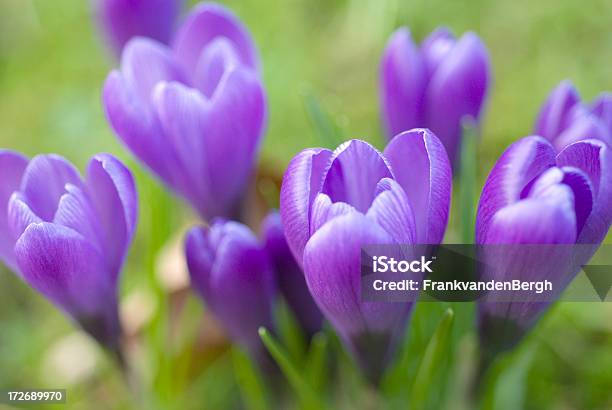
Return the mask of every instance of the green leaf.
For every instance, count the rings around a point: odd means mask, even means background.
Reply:
[[[311,385],[306,380],[303,375],[294,364],[287,353],[267,330],[265,327],[259,327],[259,334],[265,346],[284,374],[296,393],[300,403],[300,408],[308,410],[325,408],[322,402],[316,395]]]
[[[449,308],[444,314],[426,349],[421,362],[417,371],[415,381],[413,385],[411,399],[411,409],[417,409],[426,408],[429,400],[439,390],[437,385],[434,381],[436,376],[446,371],[447,366],[445,361],[449,350],[451,340],[450,335],[452,328],[454,316],[453,310]]]
[[[276,320],[279,337],[286,348],[290,356],[294,362],[303,362],[306,349],[305,337],[301,328],[293,312],[283,300],[283,303],[279,303],[278,309],[276,311]]]
[[[328,339],[325,333],[319,332],[312,337],[310,348],[307,356],[306,371],[307,376],[310,383],[316,391],[321,391],[321,390],[325,384],[326,379],[325,375],[326,366]]]
[[[246,353],[241,350],[236,346],[232,351],[232,357],[234,365],[236,378],[241,392],[244,398],[244,403],[246,407],[252,410],[264,410],[269,408],[264,387],[261,382],[262,378],[255,366]]]
[[[477,187],[477,167],[478,127],[474,120],[470,117],[465,117],[462,122],[462,137],[458,178],[459,190],[459,202],[461,222],[460,230],[462,243],[467,244],[474,243],[475,220]]]
[[[338,127],[331,117],[321,105],[319,101],[311,91],[305,90],[303,93],[304,106],[310,120],[315,130],[325,146],[334,148],[343,141],[343,136]]]

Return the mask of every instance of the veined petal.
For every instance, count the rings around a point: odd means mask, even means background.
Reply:
[[[388,138],[390,138],[403,131],[423,125],[424,117],[424,98],[426,75],[425,63],[420,51],[413,41],[408,28],[399,28],[391,37],[387,44],[381,65],[380,82],[381,103],[383,120]]]
[[[569,124],[570,118],[570,113],[576,104],[580,104],[580,97],[577,91],[569,80],[565,80],[560,83],[549,95],[540,112],[536,121],[534,133],[544,137],[552,142]]]
[[[374,221],[389,234],[390,237],[398,244],[413,244],[416,240],[416,230],[414,214],[406,194],[399,184],[395,181],[389,178],[383,178],[378,185],[378,193],[366,215]]]
[[[88,192],[93,202],[103,235],[103,246],[109,265],[109,270],[116,275],[120,272],[124,258],[136,228],[138,209],[138,202],[135,184],[132,174],[120,161],[110,154],[98,154],[92,158],[88,166],[87,175]]]
[[[543,137],[531,136],[522,139],[509,146],[500,157],[491,171],[483,188],[480,199],[476,221],[476,243],[482,243],[488,236],[487,232],[493,217],[499,210],[520,200],[524,191],[534,179],[547,169],[555,165],[555,150]]]
[[[578,243],[591,244],[599,244],[605,237],[612,223],[612,157],[609,147],[600,140],[585,140],[570,145],[558,154],[557,161],[560,166],[568,166],[577,168],[584,172],[588,177],[592,186],[594,199],[593,208],[578,239]]]
[[[466,33],[457,42],[453,49],[441,63],[431,79],[427,89],[426,113],[427,125],[443,143],[453,164],[457,159],[461,135],[461,124],[464,117],[471,117],[478,121],[482,111],[491,79],[490,59],[486,47],[475,33]]]
[[[351,205],[361,212],[365,213],[372,203],[376,192],[378,182],[383,178],[393,176],[382,154],[366,142],[359,140],[352,140],[344,143],[335,150],[325,177],[321,191],[329,196],[332,202],[344,202]]]
[[[198,61],[204,49],[216,38],[224,37],[233,43],[243,64],[259,72],[259,57],[253,41],[248,31],[241,21],[228,9],[220,5],[212,3],[204,3],[195,7],[181,27],[176,35],[174,43],[174,50],[179,60],[194,74]]]
[[[11,269],[16,271],[17,269],[14,259],[14,248],[15,240],[9,225],[8,214],[8,203],[13,193],[19,189],[22,177],[28,162],[27,158],[16,152],[5,150],[0,150],[0,174],[2,177],[0,180],[0,260],[6,264]]]
[[[580,116],[573,121],[552,141],[557,151],[561,151],[565,147],[570,144],[579,141],[587,139],[599,139],[609,145],[612,144],[612,138],[609,131],[601,120],[594,115],[590,114],[586,114]]]
[[[311,213],[311,206],[322,185],[325,171],[332,156],[332,152],[325,149],[307,149],[302,151],[291,160],[284,175],[280,196],[280,208],[281,218],[288,244],[300,266],[302,265],[303,250],[309,237]]]
[[[337,202],[333,203],[327,194],[319,193],[315,198],[312,204],[310,220],[310,236],[311,236],[326,223],[336,217],[353,212],[359,212],[352,206],[343,202]]]
[[[396,180],[403,189],[409,200],[414,216],[416,227],[416,242],[420,244],[436,244],[442,241],[446,229],[450,207],[452,184],[452,177],[451,166],[444,147],[440,141],[431,131],[424,129],[415,129],[398,135],[389,144],[385,150],[384,155],[388,160]]]
[[[21,192],[14,192],[8,203],[8,208],[7,223],[13,246],[10,253],[13,253],[15,243],[30,224],[43,222],[30,208]]]
[[[46,155],[38,155],[31,160],[24,172],[20,190],[32,211],[44,221],[52,221],[56,212],[59,201],[63,194],[66,193],[66,185],[71,184],[79,188],[83,188],[83,183],[78,171],[72,164],[62,157],[54,154],[48,154]]]

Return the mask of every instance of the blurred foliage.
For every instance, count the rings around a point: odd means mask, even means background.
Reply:
[[[133,337],[130,353],[136,358],[140,386],[129,386],[137,392],[133,395],[110,359],[86,341],[69,339],[75,332],[66,319],[7,270],[0,266],[0,388],[68,387],[70,408],[242,408],[236,373],[249,377],[239,353],[231,353],[216,325],[209,323],[199,302],[185,290],[169,290],[167,281],[160,280],[167,265],[160,268],[160,251],[177,242],[194,218],[185,205],[173,197],[125,151],[107,126],[100,102],[100,92],[106,75],[116,64],[101,42],[90,17],[90,1],[62,0],[0,0],[0,146],[32,154],[56,151],[83,168],[90,155],[105,150],[120,156],[135,171],[141,203],[138,233],[124,272],[121,291],[124,299],[136,294],[151,302],[152,313]],[[260,163],[279,177],[291,157],[306,146],[334,146],[342,138],[363,138],[383,147],[377,89],[379,60],[388,35],[399,25],[408,25],[419,41],[438,25],[448,25],[457,35],[470,29],[478,33],[490,49],[494,71],[494,84],[479,147],[478,188],[495,160],[510,142],[530,133],[537,110],[554,85],[569,77],[587,100],[612,86],[609,64],[612,59],[612,8],[607,0],[549,0],[453,1],[431,0],[234,0],[224,2],[242,18],[253,34],[261,51],[271,116]],[[520,348],[503,358],[491,372],[484,408],[612,408],[612,307],[608,304],[568,303],[555,305]],[[333,333],[327,329],[305,355],[318,362],[307,374],[325,375],[325,385],[309,382],[340,408],[378,408],[383,404],[370,389],[364,388],[355,369]],[[427,302],[416,307],[406,343],[383,389],[391,398],[385,405],[402,408],[426,351],[432,337],[447,307]],[[456,360],[441,381],[428,364],[427,377],[445,388],[447,408],[462,408],[461,385],[471,370],[468,359],[474,348],[473,333],[454,338]],[[455,209],[446,242],[460,242],[460,220]],[[181,265],[180,245],[168,256],[170,265]],[[329,352],[340,359],[326,361]]]

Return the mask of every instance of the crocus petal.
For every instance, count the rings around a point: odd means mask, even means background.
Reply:
[[[212,41],[209,46],[205,48],[198,62],[194,78],[194,86],[198,88],[206,97],[210,98],[214,93],[224,74],[229,70],[241,64],[240,59],[233,45],[228,39],[221,37]]]
[[[319,229],[326,223],[336,217],[353,212],[358,212],[355,208],[348,204],[343,202],[332,203],[332,202],[328,195],[321,193],[316,196],[316,197],[311,206],[310,229],[310,236]]]
[[[360,285],[361,271],[361,246],[368,244],[390,244],[394,241],[384,230],[370,219],[359,213],[351,213],[333,219],[316,232],[308,242],[304,251],[304,269],[308,286],[315,300],[324,313],[343,337],[348,338],[359,334],[390,329],[389,325],[397,320],[398,304],[374,303],[375,302],[361,303]],[[381,310],[374,315],[365,316],[366,305],[381,305]]]
[[[552,141],[569,125],[570,113],[576,104],[580,103],[580,98],[577,91],[569,80],[563,81],[551,92],[541,110],[536,121],[534,133],[544,137]]]
[[[168,81],[186,82],[186,76],[182,69],[175,60],[170,49],[161,44],[146,38],[135,38],[127,44],[123,53],[121,63],[121,71],[127,83],[132,86],[136,96],[141,99],[141,103],[145,104],[150,101],[154,89],[157,84],[162,81]]]
[[[403,189],[410,202],[416,223],[416,242],[422,244],[434,244],[442,242],[448,220],[451,196],[452,175],[450,163],[444,147],[438,138],[430,130],[416,129],[397,135],[389,144],[385,150],[384,155],[389,162],[396,180]]]
[[[116,54],[120,55],[122,48],[133,36],[144,36],[165,43],[170,41],[175,21],[181,8],[182,0],[95,0],[95,7],[96,15],[101,29]]]
[[[266,127],[268,114],[266,97],[260,81],[252,71],[242,68],[237,68],[225,73],[210,103],[210,107],[205,120],[205,159],[210,177],[210,189],[214,199],[211,203],[213,216],[236,216],[232,214],[237,212],[247,183],[253,172],[260,143]]]
[[[427,87],[426,116],[428,126],[442,142],[446,148],[452,164],[456,162],[460,143],[462,121],[464,117],[471,117],[479,121],[490,81],[490,65],[488,51],[478,36],[473,33],[466,33],[461,38],[436,71]]]
[[[482,239],[482,243],[493,244],[517,244],[524,243],[539,244],[556,243],[567,244],[574,243],[576,236],[576,217],[574,211],[574,197],[570,188],[564,185],[553,185],[537,195],[517,202],[501,209],[492,216],[491,225]]]
[[[532,136],[523,138],[507,148],[496,163],[489,175],[482,191],[476,221],[476,242],[481,243],[485,239],[493,217],[500,209],[518,201],[530,182],[547,169],[555,165],[555,150],[543,137]]]
[[[14,258],[14,246],[16,242],[30,224],[43,222],[30,208],[21,192],[14,192],[9,201],[8,206],[8,214],[7,223],[12,243],[11,254]],[[15,264],[14,269],[15,273],[20,274]]]
[[[78,171],[73,165],[63,158],[57,155],[52,154],[35,156],[29,163],[24,172],[20,190],[23,194],[33,212],[46,221],[51,221],[55,214],[60,198],[66,191],[66,184],[71,184],[82,189],[83,184]]]
[[[321,329],[322,321],[322,315],[315,303],[308,289],[304,275],[287,244],[284,234],[279,212],[273,211],[267,215],[262,224],[262,229],[266,251],[275,268],[278,286],[288,304],[294,313],[299,323],[309,336]]]
[[[89,194],[93,202],[103,235],[103,248],[108,259],[110,273],[118,275],[129,245],[136,229],[138,201],[134,179],[130,171],[118,160],[110,154],[98,154],[91,159],[87,171],[87,182]]]
[[[557,161],[560,166],[568,166],[580,169],[587,175],[592,185],[594,200],[593,209],[578,239],[578,243],[591,244],[599,244],[605,237],[612,222],[612,156],[609,148],[600,140],[585,140],[567,146],[557,157]]]
[[[379,192],[372,204],[366,215],[374,221],[389,234],[389,235],[397,244],[415,244],[416,230],[414,214],[406,194],[399,184],[393,180],[388,178],[384,178],[379,182],[378,187]]]
[[[408,28],[399,28],[391,37],[387,45],[382,61],[380,77],[380,85],[382,114],[388,139],[401,132],[422,125],[424,112],[423,101],[425,89],[426,73],[425,63],[419,49],[414,43]]]
[[[15,239],[10,229],[7,214],[9,200],[14,192],[18,190],[20,185],[21,179],[27,165],[27,159],[18,153],[6,150],[0,150],[0,174],[2,177],[0,180],[0,259],[10,268],[15,271],[16,269],[13,250],[14,249]]]
[[[447,57],[456,43],[455,37],[449,29],[445,27],[440,27],[431,33],[422,43],[421,48],[422,53],[427,69],[427,78],[430,79],[443,60]]]
[[[332,156],[332,152],[325,149],[307,149],[302,151],[291,160],[284,175],[280,195],[280,208],[281,218],[288,244],[299,264],[302,265],[302,258],[303,250],[309,237],[311,205],[321,188],[325,171]]]
[[[595,116],[587,114],[588,115],[583,115],[571,122],[563,132],[552,141],[557,151],[561,151],[566,146],[575,142],[587,139],[598,139],[603,141],[608,145],[612,144],[612,138],[609,131],[601,120]]]
[[[591,113],[599,118],[603,123],[607,129],[610,134],[612,134],[612,93],[604,92],[597,97],[593,102],[590,108]]]
[[[247,227],[234,222],[216,222],[208,231],[197,227],[188,234],[186,249],[189,269],[195,285],[202,285],[199,289],[207,304],[233,338],[251,351],[259,349],[258,327],[263,326],[272,329],[272,310],[275,292],[274,278],[268,258],[257,239]],[[205,238],[215,234],[218,238]],[[204,253],[204,259],[196,254]],[[215,230],[223,232],[210,233]],[[203,244],[205,249],[200,248]]]
[[[119,327],[116,314],[116,300],[112,286],[101,255],[82,235],[69,228],[45,222],[30,225],[16,243],[15,248],[16,259],[25,281],[76,320],[97,339],[105,343],[116,341]]]
[[[352,140],[344,143],[335,150],[331,159],[330,165],[325,177],[321,192],[326,193],[333,202],[344,202],[351,205],[361,212],[366,212],[372,203],[378,183],[382,178],[393,176],[382,154],[366,142],[359,140]]]
[[[172,162],[168,155],[162,132],[157,119],[146,104],[142,104],[138,99],[133,88],[118,71],[113,71],[108,77],[104,85],[103,94],[103,103],[107,119],[118,137],[135,155],[139,159],[164,181],[172,186],[175,182],[170,172]]]
[[[193,74],[203,50],[216,38],[224,37],[233,43],[243,65],[259,71],[259,58],[253,41],[247,29],[237,17],[225,7],[212,3],[205,3],[195,7],[179,30],[175,38],[174,49],[179,59]]]

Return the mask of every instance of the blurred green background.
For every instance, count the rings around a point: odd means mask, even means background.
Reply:
[[[241,407],[241,401],[225,343],[216,325],[203,318],[200,302],[183,289],[185,280],[180,251],[181,233],[194,218],[185,205],[174,199],[128,155],[107,126],[99,99],[103,80],[116,63],[105,48],[92,21],[88,0],[0,0],[0,146],[33,155],[42,152],[58,152],[82,168],[92,154],[106,150],[125,160],[136,173],[141,203],[139,228],[122,280],[123,317],[133,328],[132,352],[145,377],[136,388],[154,390],[153,398],[132,398],[113,364],[50,305],[0,266],[0,388],[67,387],[71,408],[130,408],[138,403],[148,408],[210,408]],[[383,147],[377,91],[379,61],[388,35],[401,24],[409,26],[418,42],[439,25],[449,26],[457,35],[469,30],[478,33],[490,50],[495,78],[484,122],[478,162],[480,187],[494,161],[510,142],[530,134],[537,111],[550,90],[561,80],[569,77],[588,101],[601,91],[612,89],[612,9],[608,0],[401,1],[397,0],[239,0],[222,2],[235,11],[250,29],[261,52],[270,107],[270,121],[260,163],[267,171],[280,176],[291,157],[306,146],[334,146],[343,139],[362,138]],[[566,303],[555,306],[535,329],[512,368],[494,390],[496,408],[551,408],[555,409],[612,408],[612,304]],[[458,242],[456,216],[447,236],[447,242]],[[332,122],[331,132],[321,135],[320,116]]]

